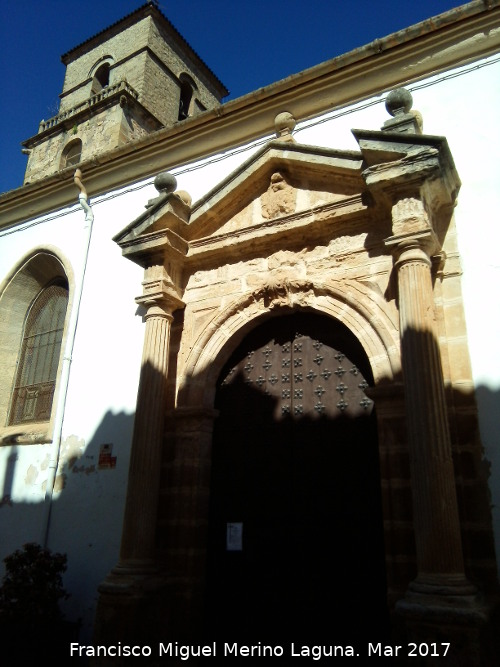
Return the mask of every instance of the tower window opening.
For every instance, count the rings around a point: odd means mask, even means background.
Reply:
[[[107,62],[101,65],[96,71],[92,80],[91,95],[95,94],[101,91],[105,87],[109,85],[110,71],[110,64]]]
[[[189,81],[186,77],[183,77],[180,82],[180,98],[179,107],[178,120],[182,120],[189,117],[192,113],[192,101],[194,89],[194,82]]]
[[[82,147],[82,143],[80,139],[75,139],[67,145],[63,151],[61,158],[61,162],[60,167],[61,169],[78,164],[81,160]]]

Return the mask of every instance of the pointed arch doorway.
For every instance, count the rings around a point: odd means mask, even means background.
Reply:
[[[206,625],[210,636],[222,639],[238,637],[253,641],[352,641],[372,635],[379,641],[386,621],[386,589],[376,420],[373,403],[364,392],[373,381],[369,362],[357,338],[340,322],[314,313],[296,313],[277,316],[256,327],[241,343],[222,370],[217,386],[216,407],[219,413],[214,430],[206,590]]]

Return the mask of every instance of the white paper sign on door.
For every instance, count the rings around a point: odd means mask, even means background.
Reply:
[[[232,522],[227,524],[226,541],[226,547],[227,551],[242,551],[242,544],[243,522]]]

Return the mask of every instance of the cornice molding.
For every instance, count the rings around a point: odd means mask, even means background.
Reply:
[[[173,128],[157,131],[139,141],[127,144],[80,165],[91,197],[153,176],[160,172],[207,157],[234,146],[240,146],[266,135],[272,136],[274,117],[285,109],[300,121],[355,103],[396,87],[413,83],[424,78],[492,55],[500,50],[500,0],[492,0],[487,4],[481,0],[472,2],[338,57],[181,122]],[[7,227],[74,203],[73,167],[40,181],[8,192],[0,196],[1,227]]]

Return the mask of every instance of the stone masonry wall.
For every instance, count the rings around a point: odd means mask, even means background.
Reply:
[[[197,89],[194,94],[194,98],[199,100],[203,107],[208,108],[212,108],[219,104],[219,100],[210,82],[203,74],[194,61],[192,61],[186,53],[182,53],[174,42],[169,41],[168,36],[158,25],[153,23],[151,29],[150,43],[154,51],[162,61],[166,63],[169,68],[177,78],[183,73],[188,73],[197,85]]]
[[[96,64],[108,58],[111,63],[110,76],[110,85],[125,79],[139,94],[139,101],[150,111],[165,124],[176,122],[178,114],[179,92],[178,76],[183,73],[188,73],[197,85],[195,96],[205,108],[212,107],[218,103],[218,99],[212,91],[212,87],[191,59],[182,52],[172,35],[165,31],[149,16],[68,63],[60,105],[60,112],[67,110],[88,99],[91,93],[92,77]]]
[[[155,60],[147,55],[144,65],[144,72],[139,91],[139,99],[143,101],[145,107],[166,126],[171,125],[177,121],[178,117],[180,98],[180,87],[178,81]]]
[[[52,132],[29,140],[30,155],[25,175],[25,183],[53,174],[65,167],[60,158],[69,139],[79,138],[82,142],[81,161],[110,150],[125,142],[136,140],[164,126],[169,127],[178,122],[181,85],[179,77],[186,72],[196,84],[190,108],[194,114],[219,104],[213,83],[203,73],[189,53],[183,53],[183,44],[176,34],[163,27],[151,16],[147,16],[88,50],[83,47],[67,65],[58,114],[65,114],[65,120],[57,119],[40,125],[39,133],[44,132],[46,127],[52,127]],[[104,94],[93,98],[92,83],[95,72],[103,62],[109,64],[109,87],[126,82],[133,97],[137,94],[139,104],[151,114],[151,119],[135,104],[123,113],[104,99],[114,88],[108,89]],[[86,121],[78,121],[74,116],[92,113]],[[88,111],[88,102],[92,97],[92,111]]]
[[[82,143],[81,161],[89,160],[94,156],[113,149],[126,142],[139,139],[157,128],[141,109],[135,105],[123,108],[116,102],[114,106],[104,109],[80,123],[75,122],[69,129],[62,127],[60,131],[32,148],[25,176],[25,183],[37,178],[57,172],[61,169],[61,155],[66,145],[75,139],[80,139]],[[71,167],[71,175],[75,167]]]
[[[75,106],[90,96],[92,78],[91,71],[98,62],[104,57],[111,56],[114,64],[111,69],[110,76],[110,84],[126,78],[132,87],[137,88],[142,77],[142,70],[139,62],[135,62],[132,66],[123,61],[128,58],[134,53],[146,47],[149,33],[149,18],[145,18],[117,35],[113,36],[95,48],[81,55],[67,65],[60,107],[61,112]]]

